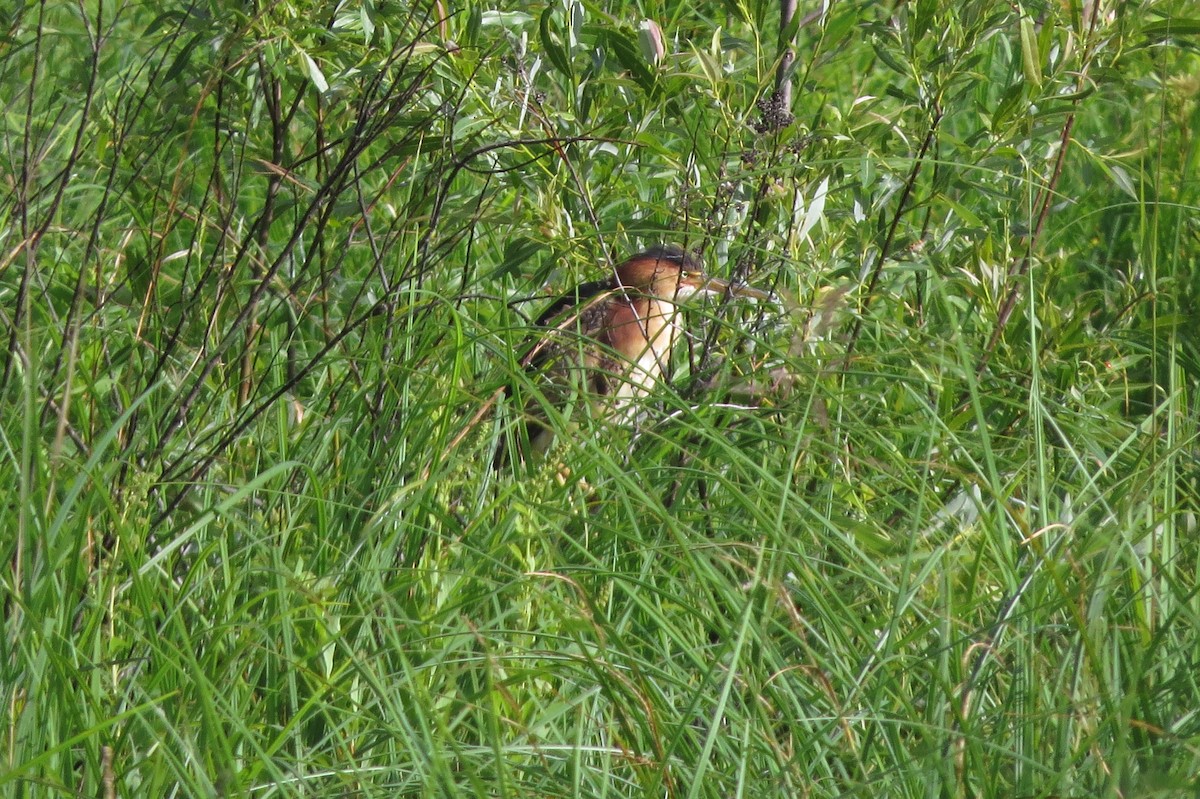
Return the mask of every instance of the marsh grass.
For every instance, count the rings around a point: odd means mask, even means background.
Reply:
[[[774,6],[644,7],[668,35],[665,61],[645,61],[633,8],[576,4],[530,9],[321,7],[297,1],[250,11],[242,4],[24,4],[9,14],[0,59],[5,190],[0,206],[0,314],[8,344],[0,389],[0,475],[10,489],[0,522],[2,793],[11,796],[982,796],[993,797],[1194,796],[1200,771],[1197,404],[1197,22],[1186,3],[1046,6],[840,4],[798,27],[795,122],[754,130],[775,73]],[[490,465],[510,414],[501,389],[518,376],[526,325],[548,293],[596,276],[606,259],[664,240],[699,248],[712,271],[773,288],[781,305],[695,305],[677,375],[628,427],[584,418],[547,462],[518,477]]]

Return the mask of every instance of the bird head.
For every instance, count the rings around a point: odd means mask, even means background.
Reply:
[[[678,248],[660,247],[647,250],[633,256],[616,267],[616,283],[620,287],[671,302],[683,300],[698,294],[724,294],[766,300],[775,299],[770,293],[745,285],[736,285],[725,280],[707,275],[696,259]]]

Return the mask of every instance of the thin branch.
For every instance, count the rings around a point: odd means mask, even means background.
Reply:
[[[793,99],[793,90],[792,69],[796,56],[794,48],[794,33],[789,37],[788,32],[796,11],[796,0],[780,0],[780,37],[779,44],[780,56],[776,76],[775,103],[776,111],[790,118]]]
[[[862,330],[869,306],[884,265],[889,255],[900,221],[903,217],[911,194],[921,171],[929,150],[936,138],[939,124],[944,114],[939,106],[935,110],[929,129],[911,169],[903,189],[898,206],[889,226],[885,239],[878,252],[873,270],[863,296],[861,307],[850,336],[844,360],[847,369],[851,360]]]
[[[1021,292],[1022,280],[1029,270],[1036,247],[1042,233],[1063,168],[1075,117],[1073,111],[1067,118],[1061,131],[1059,147],[1054,166],[1050,179],[1042,189],[1038,201],[1038,215],[1034,229],[1028,240],[1024,255],[1009,271],[1007,278],[1011,285],[1003,303],[1000,308],[996,325],[980,360],[976,372],[978,376],[984,372],[1010,318]]]

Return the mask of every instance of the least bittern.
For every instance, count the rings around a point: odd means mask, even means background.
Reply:
[[[512,439],[522,460],[543,455],[555,438],[547,414],[557,411],[566,419],[583,407],[595,415],[610,417],[630,416],[635,400],[646,395],[668,375],[669,358],[681,332],[679,301],[698,294],[724,294],[768,300],[773,297],[765,291],[707,276],[696,259],[675,247],[653,247],[617,265],[611,278],[582,285],[552,303],[537,320],[538,338],[521,361],[538,393],[523,403],[523,412]],[[508,460],[510,449],[503,440],[494,460],[498,467]],[[506,393],[512,399],[512,386]]]

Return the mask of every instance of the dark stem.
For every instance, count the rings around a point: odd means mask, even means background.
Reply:
[[[1022,279],[1029,270],[1037,243],[1043,230],[1055,192],[1056,186],[1062,172],[1075,117],[1073,112],[1067,118],[1060,135],[1060,145],[1050,179],[1042,190],[1038,205],[1038,217],[1032,234],[1029,238],[1024,256],[1009,271],[1008,277],[1011,285],[999,312],[996,326],[982,355],[976,374],[981,375],[985,369],[1014,310],[1018,298],[1021,293]]]
[[[793,92],[792,69],[796,55],[793,47],[794,33],[789,36],[788,32],[796,11],[796,0],[780,0],[780,59],[776,74],[775,107],[777,112],[790,118],[791,112]]]
[[[901,220],[929,149],[935,140],[942,113],[941,108],[936,108],[929,129],[904,186],[896,212],[892,219],[884,241],[879,250],[871,276],[864,293],[861,308],[851,333],[844,361],[848,369],[866,317],[870,302],[889,253]]]

